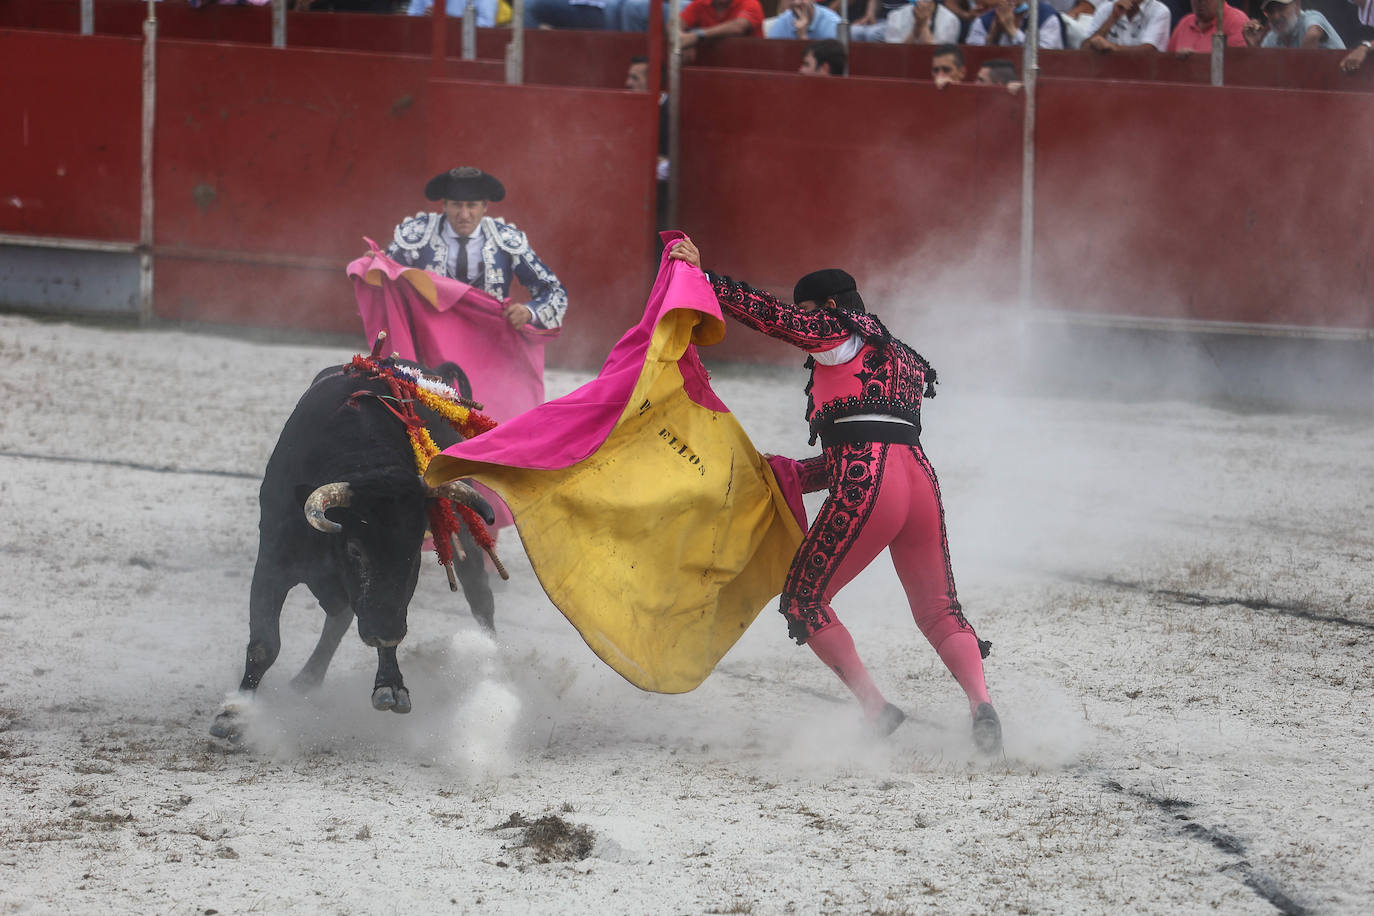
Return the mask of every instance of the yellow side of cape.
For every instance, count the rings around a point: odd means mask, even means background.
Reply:
[[[701,408],[686,395],[677,364],[702,316],[689,310],[674,310],[657,326],[634,392],[607,440],[593,455],[568,468],[535,471],[436,455],[426,478],[432,483],[464,477],[477,478],[508,503],[528,556],[544,590],[598,656],[634,685],[649,691],[681,694],[699,685],[770,600],[779,593],[803,534],[780,491],[771,469],[732,414]]]

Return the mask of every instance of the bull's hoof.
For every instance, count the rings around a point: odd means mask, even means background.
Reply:
[[[371,702],[374,708],[380,711],[388,710],[403,714],[411,712],[412,706],[408,690],[405,686],[398,687],[382,686],[374,689]]]
[[[482,628],[491,633],[495,633],[494,618],[494,609],[489,609],[480,611],[475,608],[472,611],[472,615]]]
[[[243,740],[245,721],[242,708],[235,704],[226,704],[215,717],[210,727],[209,732],[212,737],[226,741],[234,745],[240,744]]]
[[[301,694],[309,694],[316,690],[323,683],[323,675],[303,668],[289,683],[290,687],[295,691]]]

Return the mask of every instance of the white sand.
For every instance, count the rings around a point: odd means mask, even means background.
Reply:
[[[768,608],[703,687],[682,697],[642,694],[600,663],[543,595],[513,537],[502,538],[513,580],[497,592],[498,641],[488,640],[427,558],[400,657],[416,710],[404,717],[369,708],[375,653],[349,634],[319,695],[302,699],[285,686],[311,650],[323,616],[302,587],[287,599],[283,651],[253,710],[253,748],[225,753],[206,737],[211,716],[241,676],[257,521],[256,483],[284,419],[316,370],[351,355],[339,348],[261,345],[184,333],[98,329],[0,315],[0,764],[0,913],[872,913],[1369,912],[1374,905],[1371,699],[1374,695],[1374,426],[1366,419],[1226,412],[1184,404],[1120,404],[973,395],[938,347],[920,347],[942,369],[943,393],[925,409],[927,449],[940,472],[960,593],[973,624],[996,644],[987,675],[1006,728],[1007,759],[988,764],[973,757],[963,699],[911,622],[890,567],[880,561],[836,603],[881,687],[913,717],[885,743],[865,739],[845,691]],[[800,370],[717,371],[716,386],[763,450],[805,456]],[[540,863],[509,816],[555,815],[594,838],[588,858]],[[575,388],[582,375],[550,372],[551,395]]]

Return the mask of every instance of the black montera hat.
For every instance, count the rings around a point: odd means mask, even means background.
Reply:
[[[857,286],[853,277],[843,270],[831,268],[809,273],[801,278],[794,287],[793,299],[795,303],[813,301],[823,304],[829,299],[848,292],[857,292]]]
[[[442,199],[472,201],[472,200],[501,201],[505,196],[505,189],[501,182],[494,177],[474,167],[465,166],[452,169],[434,177],[425,185],[425,194],[428,200],[438,201]]]

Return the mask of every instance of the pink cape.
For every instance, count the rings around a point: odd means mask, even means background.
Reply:
[[[383,353],[394,353],[432,369],[449,360],[459,365],[472,383],[474,399],[483,405],[481,411],[502,423],[544,401],[544,344],[560,332],[527,326],[517,332],[505,321],[502,303],[486,293],[464,283],[401,265],[380,252],[370,239],[365,239],[373,250],[349,264],[346,273],[352,279],[358,308],[370,344],[383,329],[389,334]]]
[[[730,413],[711,388],[708,375],[698,356],[695,344],[709,345],[719,342],[725,334],[723,315],[710,283],[699,269],[668,256],[674,242],[686,237],[681,232],[663,232],[665,247],[658,274],[639,324],[627,331],[611,350],[596,378],[567,395],[540,405],[475,438],[447,448],[441,455],[502,466],[545,470],[568,467],[590,456],[604,443],[622,415],[642,371],[654,331],[667,313],[677,308],[697,311],[702,318],[693,334],[694,344],[688,346],[677,364],[683,378],[683,389],[693,403],[712,411]],[[780,489],[803,531],[807,526],[800,485],[794,461],[768,456]]]

